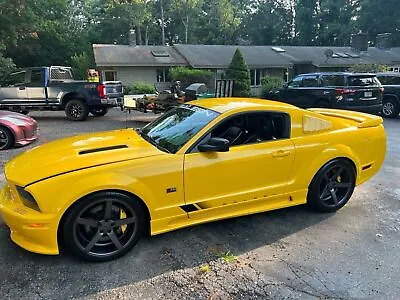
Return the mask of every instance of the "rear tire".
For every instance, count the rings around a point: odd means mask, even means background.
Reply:
[[[5,150],[10,148],[14,146],[15,140],[15,138],[13,134],[9,128],[2,126],[0,126],[0,150]]]
[[[105,116],[108,112],[108,108],[106,107],[102,107],[98,108],[94,108],[90,109],[90,113],[94,116],[96,117]]]
[[[82,121],[86,119],[89,113],[89,109],[87,105],[83,100],[78,99],[69,100],[65,107],[65,113],[67,117],[69,120],[78,121]]]
[[[349,200],[354,190],[356,181],[356,173],[352,164],[348,161],[344,159],[334,159],[323,166],[315,175],[309,187],[307,198],[307,204],[313,209],[320,212],[335,212],[346,204]]]
[[[383,100],[382,115],[383,117],[388,118],[396,118],[399,114],[400,110],[400,106],[398,101],[394,98],[386,98]]]

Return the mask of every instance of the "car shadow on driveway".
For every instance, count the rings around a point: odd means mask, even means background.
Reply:
[[[114,261],[103,263],[89,263],[78,260],[66,253],[56,256],[47,256],[30,253],[14,245],[8,238],[8,230],[0,221],[0,242],[1,246],[0,263],[2,271],[0,275],[0,294],[12,298],[23,296],[27,298],[36,298],[39,294],[41,298],[54,298],[57,290],[57,298],[81,297],[150,279],[170,271],[201,266],[201,265],[219,257],[223,251],[230,251],[235,255],[240,255],[263,246],[284,247],[281,239],[323,222],[335,214],[320,214],[312,212],[304,206],[285,209],[215,222],[179,230],[153,237],[145,237],[125,256]]]

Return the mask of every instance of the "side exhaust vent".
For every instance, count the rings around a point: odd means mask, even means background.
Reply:
[[[117,145],[113,146],[105,147],[91,149],[87,150],[80,151],[79,154],[79,155],[83,155],[93,153],[107,151],[111,150],[115,150],[119,149],[128,148],[128,146],[126,145]]]
[[[184,210],[187,213],[197,211],[199,210],[199,208],[192,204],[187,204],[189,205],[184,205],[179,207]]]

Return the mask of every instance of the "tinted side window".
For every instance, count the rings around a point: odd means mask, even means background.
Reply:
[[[41,70],[32,70],[31,75],[30,83],[29,85],[33,87],[40,87],[44,85],[44,72]]]
[[[317,76],[313,75],[314,76],[304,76],[302,82],[302,87],[319,87],[320,85],[319,80]]]
[[[344,76],[342,75],[323,75],[322,78],[322,85],[326,87],[329,87],[344,86]]]
[[[378,78],[381,83],[381,84],[386,85],[400,85],[400,76],[379,76]]]
[[[23,72],[19,72],[11,74],[5,80],[5,85],[8,86],[21,86],[25,85],[25,71],[21,71]]]
[[[299,77],[295,77],[288,85],[289,88],[295,88],[300,87],[300,86],[302,82],[303,77],[301,76],[297,76]]]
[[[287,114],[270,112],[253,112],[255,113],[240,114],[223,121],[216,127],[212,131],[210,137],[220,137],[229,140],[231,146],[250,144],[289,138],[290,134],[290,118]]]

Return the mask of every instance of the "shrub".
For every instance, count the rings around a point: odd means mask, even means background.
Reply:
[[[208,84],[211,79],[213,75],[213,73],[209,71],[205,70],[193,69],[186,67],[174,67],[169,70],[169,76],[172,81],[178,80],[181,81],[181,86],[184,90],[187,86],[193,83],[203,83]]]
[[[262,85],[262,97],[266,99],[268,94],[271,90],[281,87],[284,83],[283,79],[279,78],[280,77],[268,76],[264,76],[261,81]]]
[[[235,53],[229,66],[226,72],[226,79],[232,79],[235,81],[233,89],[233,97],[250,97],[251,94],[250,89],[250,74],[249,69],[239,49],[236,49]]]
[[[354,65],[349,68],[350,73],[351,72],[358,73],[371,73],[384,72],[389,70],[388,66],[384,65],[376,64],[357,64],[359,65]]]
[[[154,85],[148,83],[142,82],[136,82],[132,84],[127,86],[124,86],[124,92],[126,95],[129,94],[153,94],[156,92],[155,89]]]

